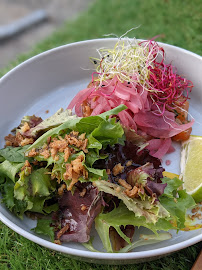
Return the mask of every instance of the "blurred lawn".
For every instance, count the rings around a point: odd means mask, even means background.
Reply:
[[[30,57],[51,48],[76,41],[97,38],[102,38],[104,34],[113,33],[120,36],[133,27],[141,26],[137,29],[129,33],[128,36],[144,39],[148,39],[160,34],[160,36],[157,40],[184,48],[196,53],[202,56],[202,22],[202,0],[101,0],[93,1],[93,3],[88,11],[80,15],[76,20],[66,24],[47,39],[41,42],[28,54],[19,56],[17,60],[12,63],[4,70],[0,73],[2,75],[13,67]],[[113,266],[95,265],[76,261],[72,259],[68,259],[65,255],[60,254],[41,247],[20,236],[13,232],[0,222],[0,231],[1,235],[0,246],[0,269],[4,270],[9,269],[14,269],[18,270],[31,269],[62,269],[66,270],[71,269],[79,270],[88,269],[96,269],[103,270],[112,269],[117,270],[121,269],[134,270],[166,269],[170,270],[174,269],[189,270],[201,248],[201,243],[164,258],[148,263],[126,266]]]

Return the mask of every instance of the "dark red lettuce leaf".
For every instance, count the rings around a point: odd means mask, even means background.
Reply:
[[[161,162],[159,159],[149,155],[149,150],[147,149],[140,150],[139,146],[136,145],[130,142],[126,141],[124,145],[117,144],[113,146],[109,146],[104,150],[101,151],[102,154],[107,154],[108,158],[104,160],[100,160],[94,163],[94,167],[97,168],[104,169],[102,168],[110,169],[111,173],[109,175],[109,180],[114,183],[116,183],[117,178],[119,178],[126,179],[129,172],[149,162],[153,164],[153,169],[154,167],[155,171],[161,168]],[[124,168],[123,172],[122,172],[116,176],[113,175],[112,172],[113,167],[120,162],[121,164]],[[126,166],[127,161],[132,161],[132,162],[131,166]]]
[[[40,117],[37,117],[34,115],[30,117],[29,124],[30,128],[32,128],[36,126],[42,122],[44,120]]]
[[[145,187],[146,190],[149,194],[150,195],[152,196],[154,193],[158,196],[157,197],[163,194],[164,192],[164,190],[167,185],[165,182],[165,184],[161,183],[158,183],[154,181],[148,179],[146,184]]]
[[[65,192],[59,200],[60,217],[59,217],[61,229],[65,227],[65,226],[70,228],[60,237],[60,241],[68,242],[72,241],[81,243],[89,241],[92,224],[96,216],[100,213],[102,206],[102,199],[97,189],[92,184],[84,183],[79,185],[75,190],[73,196],[70,191]],[[83,188],[86,188],[86,192],[85,196],[81,197],[80,193]],[[82,206],[86,206],[86,210],[82,210]],[[56,236],[58,232],[57,230]]]
[[[122,248],[126,246],[128,244],[117,232],[113,227],[110,227],[110,238],[112,245],[112,247],[114,251],[118,251]],[[133,236],[135,231],[135,227],[132,225],[126,225],[125,228],[122,225],[121,228],[122,232],[132,241]]]
[[[164,169],[161,167],[155,169],[152,163],[146,163],[146,164],[131,171],[127,174],[127,178],[126,181],[132,186],[136,185],[136,183],[140,181],[142,175],[143,176],[144,176],[146,181],[146,185],[144,186],[144,190],[145,188],[147,194],[151,196],[155,193],[157,197],[163,194],[165,188],[167,184],[162,184],[161,178],[163,178],[163,174]]]

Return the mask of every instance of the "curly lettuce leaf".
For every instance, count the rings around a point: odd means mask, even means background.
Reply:
[[[75,119],[76,117],[76,115],[72,115],[72,111],[70,110],[65,110],[62,108],[57,111],[57,112],[34,127],[32,128],[27,132],[25,133],[30,137],[34,137],[40,132],[44,132],[60,125],[66,121],[69,120]]]
[[[105,159],[109,156],[107,155],[103,155],[98,153],[92,149],[88,149],[88,154],[86,156],[86,164],[88,167],[92,167],[95,162],[96,161],[101,159]]]
[[[22,200],[27,196],[34,197],[46,197],[50,195],[56,188],[56,182],[52,180],[51,179],[50,174],[50,170],[49,170],[45,168],[41,168],[32,172],[30,175],[26,176],[24,171],[23,170],[20,174],[20,178],[15,184],[14,190],[15,198]]]
[[[14,185],[15,185],[13,181],[7,177],[4,178],[4,183],[2,180],[0,186],[0,191],[2,195],[3,198],[2,201],[10,211],[11,211],[16,215],[22,219],[24,212],[28,210],[31,206],[32,208],[32,203],[30,202],[18,200],[14,197]],[[3,179],[2,177],[1,180]]]
[[[52,137],[63,136],[73,130],[81,133],[85,133],[88,139],[88,143],[87,148],[89,152],[85,153],[74,147],[76,154],[71,155],[66,163],[70,163],[73,159],[82,154],[84,158],[83,164],[87,170],[89,175],[89,179],[84,179],[81,177],[80,181],[92,181],[100,179],[107,179],[106,170],[94,169],[93,166],[94,162],[100,159],[103,159],[107,157],[106,155],[100,155],[99,151],[110,143],[112,145],[119,142],[119,140],[123,140],[124,135],[124,131],[119,122],[116,122],[116,118],[109,118],[110,115],[117,113],[121,111],[126,108],[125,105],[121,105],[116,108],[110,111],[100,115],[96,116],[92,116],[84,118],[78,118],[72,119],[67,121],[61,125],[48,131],[36,140],[27,150],[27,152],[34,148],[37,149],[41,149],[46,142],[49,137],[54,138]],[[37,161],[47,161],[47,167],[53,164],[52,174],[58,178],[64,181],[63,176],[66,170],[65,166],[64,157],[64,153],[58,153],[59,158],[56,162],[51,156],[47,158],[40,154],[34,157]],[[65,182],[68,184],[68,181]]]
[[[124,105],[119,105],[119,106],[111,110],[97,116],[91,116],[83,118],[79,118],[69,119],[67,121],[55,128],[53,128],[45,133],[36,140],[27,150],[28,151],[29,151],[34,148],[40,148],[46,143],[48,138],[50,137],[54,137],[68,133],[73,130],[81,133],[85,133],[88,135],[92,134],[95,139],[97,139],[97,137],[101,138],[105,140],[106,138],[108,139],[117,140],[117,137],[121,138],[124,133],[124,132],[120,124],[121,123],[115,123],[115,119],[109,119],[109,116],[112,115],[117,114],[121,111],[126,109],[127,107]],[[99,126],[100,126],[105,129],[104,133],[105,133],[102,137],[102,132],[103,132]],[[111,131],[115,132],[114,133],[110,134]],[[95,137],[93,133],[93,132],[95,131]],[[98,148],[97,146],[94,148]],[[108,132],[106,130],[107,128]],[[100,148],[100,143],[99,146]]]
[[[164,190],[164,195],[166,195],[168,197],[173,198],[173,196],[176,196],[176,191],[181,187],[183,183],[180,179],[176,177],[172,179],[168,178],[169,177],[165,177],[161,179],[164,184],[167,184],[166,188]]]
[[[113,227],[122,238],[127,242],[128,242],[130,249],[134,248],[136,246],[134,246],[130,243],[130,239],[125,235],[123,235],[123,233],[120,228],[120,226],[133,225],[133,226],[138,227],[142,226],[147,228],[154,232],[157,237],[158,235],[157,231],[162,230],[168,231],[168,230],[173,228],[173,227],[169,220],[163,219],[158,219],[164,222],[159,222],[159,221],[155,224],[146,222],[146,218],[143,216],[137,217],[134,212],[130,211],[123,203],[120,203],[120,205],[109,213],[102,213],[97,216],[95,220],[95,225],[96,231],[97,231],[105,249],[109,252],[113,252],[113,251],[110,239],[110,235],[109,233],[110,227]]]
[[[119,142],[119,139],[123,137],[124,133],[124,131],[120,123],[118,122],[117,124],[116,119],[117,118],[112,118],[105,121],[104,121],[96,128],[92,131],[92,136],[98,140],[102,145],[102,148],[104,148],[108,145],[113,145]]]
[[[47,209],[46,210],[45,202],[50,199],[52,198],[53,194],[56,189],[56,185],[55,181],[51,180],[50,173],[49,175],[49,170],[44,168],[40,168],[32,172],[32,174],[27,176],[25,174],[23,170],[20,174],[20,178],[11,189],[12,189],[12,194],[14,202],[14,205],[22,203],[26,204],[26,207],[19,213],[21,217],[23,213],[28,210],[34,212],[41,213],[45,214],[50,212],[51,208],[51,206]],[[55,209],[55,207],[52,208]]]
[[[185,190],[181,189],[179,190],[177,189],[182,188],[182,183],[183,183],[180,179],[176,178],[172,179],[166,177],[162,179],[161,179],[163,183],[167,183],[167,185],[164,192],[159,198],[160,203],[167,209],[173,218],[173,219],[177,229],[183,229],[184,227],[186,211],[195,205],[195,202],[191,195],[187,194]]]
[[[41,136],[31,145],[30,146],[27,150],[27,152],[34,148],[39,148],[39,149],[46,143],[48,138],[51,137],[55,137],[59,135],[62,135],[66,133],[76,129],[76,125],[80,120],[82,118],[76,118],[74,119],[70,119],[65,122],[57,127],[51,129],[46,132]]]
[[[0,164],[0,175],[2,175],[6,176],[12,180],[14,183],[16,180],[16,175],[20,170],[23,167],[24,163],[17,163],[11,162],[7,160],[6,160],[1,163]]]
[[[158,220],[159,218],[170,217],[169,213],[157,200],[156,204],[152,203],[152,198],[148,196],[143,202],[141,199],[132,198],[128,197],[124,192],[124,188],[116,184],[101,180],[102,181],[95,181],[94,183],[98,189],[100,191],[104,191],[104,192],[112,195],[117,197],[121,200],[122,200],[129,210],[135,213],[135,216],[140,217],[145,217],[145,222],[149,223],[153,223],[155,224]],[[119,187],[119,189],[117,192],[117,187]]]

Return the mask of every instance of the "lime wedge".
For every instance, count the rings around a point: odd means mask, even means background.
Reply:
[[[189,194],[193,197],[196,202],[201,202],[202,200],[202,137],[200,136],[196,136],[192,135],[189,140],[186,141],[182,143],[181,160],[181,173],[180,178],[183,180],[184,184],[183,184],[188,194]]]

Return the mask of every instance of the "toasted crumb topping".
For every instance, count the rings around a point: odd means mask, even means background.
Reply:
[[[144,190],[143,187],[139,186],[138,184],[134,186],[132,186],[123,179],[120,178],[118,181],[119,185],[116,189],[117,192],[120,192],[121,190],[121,189],[120,185],[121,186],[125,189],[123,190],[122,191],[122,192],[128,196],[129,198],[133,198],[138,197],[140,193],[144,194]],[[154,200],[156,199],[155,197]]]
[[[124,171],[124,166],[121,165],[121,163],[119,163],[115,165],[112,170],[113,175],[116,176]]]
[[[70,184],[66,190],[71,190],[75,183],[79,181],[78,180],[82,175],[85,179],[88,178],[88,172],[83,165],[84,156],[80,155],[73,160],[69,164],[68,161],[70,156],[76,152],[75,147],[81,150],[85,153],[88,152],[87,148],[88,140],[85,133],[80,134],[80,136],[78,131],[73,131],[63,137],[60,136],[52,138],[48,137],[47,141],[40,150],[34,148],[29,151],[28,154],[29,157],[34,157],[38,155],[42,155],[46,159],[52,157],[56,162],[60,157],[60,153],[64,153],[65,171],[63,175],[64,180],[71,180]],[[57,178],[60,184],[61,176],[53,174],[50,176],[53,178]]]
[[[189,215],[189,218],[192,220],[196,219],[196,218],[200,220],[202,219],[202,214],[200,213],[196,213],[193,215]]]
[[[66,147],[64,150],[64,161],[67,162],[69,158],[70,154],[71,156],[71,152],[69,148],[70,147]]]
[[[66,140],[60,137],[58,138],[60,139],[53,138],[53,140],[54,141],[50,142],[49,146],[50,148],[55,150],[57,152],[55,153],[60,152],[64,152],[65,149],[68,145]]]
[[[30,175],[32,171],[32,167],[28,160],[26,160],[23,167],[22,166],[21,171],[25,170],[25,174],[28,175]]]
[[[59,240],[62,235],[67,231],[68,231],[70,227],[69,228],[69,224],[66,224],[57,234],[57,239]]]
[[[132,188],[133,187],[124,180],[120,178],[118,181],[119,184],[123,187],[128,190],[131,190]]]
[[[28,145],[29,144],[33,144],[34,140],[33,138],[26,138],[22,140],[20,144],[22,146]]]
[[[73,176],[69,186],[68,186],[67,190],[70,191],[71,191],[75,183],[76,184],[78,181],[78,177],[79,179],[78,175],[76,175],[73,171]]]
[[[35,148],[32,148],[28,153],[28,157],[36,157],[34,156],[38,155],[38,151],[37,153]]]
[[[73,146],[77,147],[79,150],[83,150],[86,154],[88,152],[87,148],[88,140],[85,136],[85,132],[79,135],[79,132],[73,131],[69,133],[71,134],[66,134],[64,139],[60,135],[58,138],[54,137],[55,138],[48,137],[47,141],[42,148],[35,152],[31,150],[28,154],[28,156],[35,156],[39,154],[43,156],[47,159],[51,156],[54,160],[58,160],[59,158],[59,153],[64,153],[64,161],[67,162],[69,158],[72,153],[75,153],[75,149],[71,147]],[[13,137],[10,137],[13,135],[9,136],[9,141],[7,140],[8,145],[12,144]],[[33,140],[32,142],[27,139],[23,142],[25,143],[33,143]],[[22,139],[23,141],[23,136],[17,139]],[[17,137],[22,136],[20,133]],[[15,141],[17,138],[16,136]]]
[[[27,144],[32,144],[34,142],[33,138],[29,138],[25,137],[19,132],[18,131],[16,135],[9,134],[8,136],[5,136],[5,146],[11,146],[15,147],[29,145]]]
[[[54,243],[60,245],[61,245],[61,241],[59,240],[54,240]]]
[[[82,188],[84,189],[80,192],[79,196],[80,194],[80,197],[84,197],[87,191],[86,188]]]
[[[194,208],[190,211],[193,213],[194,213],[198,212],[200,208],[198,206]]]
[[[78,156],[75,160],[74,159],[71,163],[71,164],[73,168],[72,168],[75,173],[80,174],[84,167],[83,166],[82,162],[84,159],[83,155]]]
[[[120,186],[117,186],[116,191],[117,192],[119,193],[121,190]]]
[[[40,153],[43,157],[44,155],[44,158],[48,159],[50,156],[50,152],[46,149]]]
[[[130,160],[126,162],[126,166],[128,167],[132,165],[133,162],[134,161]]]
[[[21,128],[22,133],[26,132],[26,131],[30,130],[30,127],[28,123],[26,121],[23,126]]]
[[[86,205],[82,205],[81,207],[81,211],[83,211],[87,210],[87,206]]]
[[[72,169],[73,169],[71,165],[72,164],[67,163],[66,165],[65,163],[66,171],[63,175],[64,179],[67,180],[71,180],[72,178]]]
[[[88,178],[88,173],[84,166],[83,166],[82,162],[84,158],[83,155],[80,155],[69,164],[68,162],[66,165],[66,171],[63,175],[64,179],[67,180],[71,180],[71,182],[67,189],[67,190],[71,190],[74,185],[74,184],[78,182],[79,177],[83,176],[84,178]]]
[[[128,190],[128,188],[125,192],[125,193],[128,197],[133,198],[137,197],[138,193],[138,189],[135,185],[132,189],[133,190]]]
[[[64,191],[66,188],[66,184],[62,184],[58,189],[58,195],[61,196],[63,195]]]

